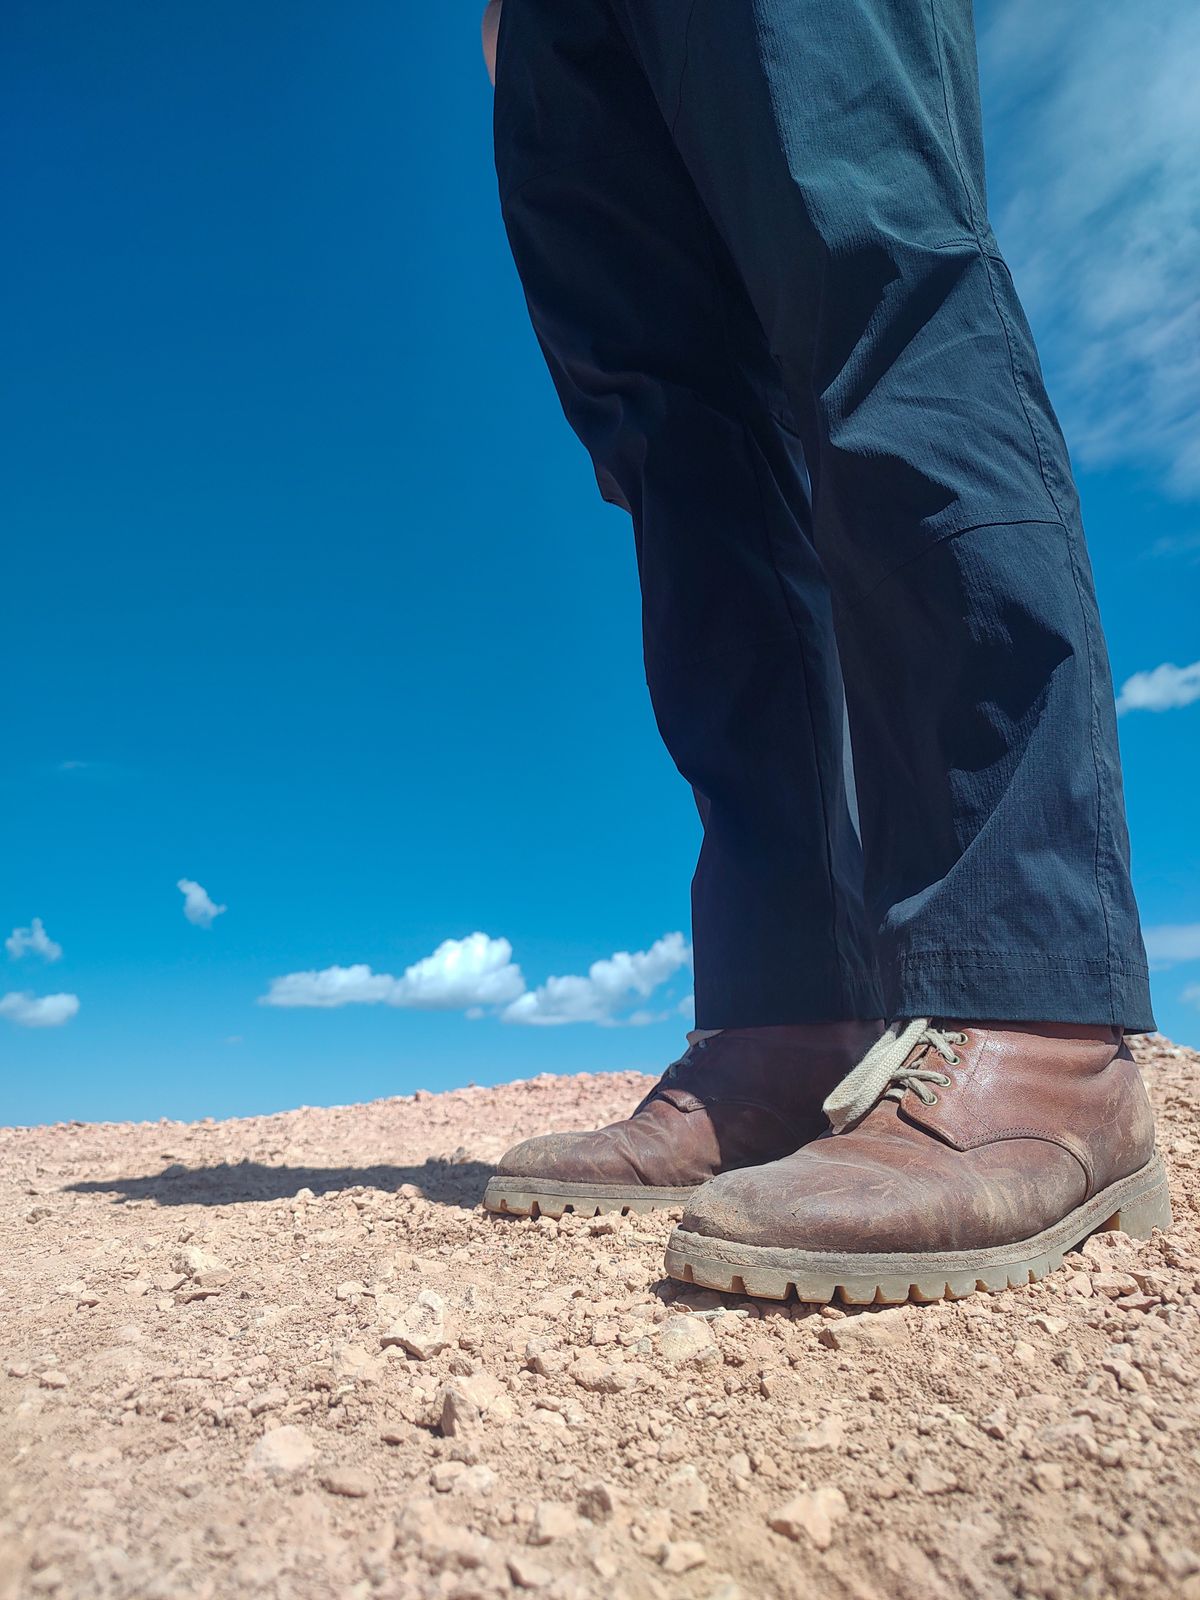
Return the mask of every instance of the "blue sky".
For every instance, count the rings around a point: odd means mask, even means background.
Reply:
[[[0,756],[0,1121],[226,1115],[559,1071],[662,1066],[687,1027],[686,900],[699,831],[690,797],[657,741],[641,674],[636,579],[628,520],[598,501],[589,465],[562,420],[528,325],[498,216],[490,158],[490,91],[479,58],[475,7],[277,4],[158,7],[10,0],[0,75],[0,161],[14,225],[0,267],[5,324],[0,504],[6,529],[0,622],[5,714]],[[1076,462],[1118,685],[1129,681],[1121,730],[1138,889],[1151,938],[1159,1025],[1200,1045],[1200,593],[1200,111],[1200,24],[1189,3],[979,6],[993,216],[1030,312]]]

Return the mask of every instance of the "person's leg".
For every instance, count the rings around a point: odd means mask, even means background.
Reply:
[[[605,0],[506,0],[497,62],[496,143],[503,216],[534,324],[569,421],[591,454],[603,495],[632,515],[642,587],[646,670],[656,716],[670,754],[695,792],[705,831],[693,892],[697,1027],[708,1029],[878,1016],[879,996],[862,908],[861,854],[847,807],[842,768],[842,692],[827,583],[811,543],[806,477],[794,422],[757,320],[674,148],[655,102]]]
[[[747,288],[796,409],[813,406],[812,475],[815,543],[831,581],[854,740],[869,915],[879,942],[888,1015],[1111,1023],[1130,1031],[1152,1028],[1145,960],[1130,880],[1110,678],[1066,447],[1043,385],[1031,334],[987,218],[970,0],[612,0],[686,166]]]
[[[816,546],[831,580],[853,732],[870,913],[881,943],[885,1002],[896,1022],[826,1102],[835,1132],[776,1162],[715,1177],[692,1198],[668,1251],[668,1270],[685,1281],[770,1296],[897,1300],[1028,1282],[1094,1229],[1115,1224],[1143,1234],[1171,1216],[1146,1093],[1120,1032],[1152,1027],[1144,957],[1129,875],[1109,676],[1065,444],[1045,393],[1029,329],[986,218],[970,0],[612,0],[681,155],[747,289],[796,410],[814,408],[808,451]]]
[[[663,739],[696,796],[705,831],[693,892],[697,1029],[718,1034],[696,1040],[632,1117],[609,1129],[528,1140],[503,1157],[484,1197],[488,1208],[521,1214],[678,1203],[712,1174],[776,1157],[815,1137],[826,1126],[821,1101],[880,1031],[880,997],[862,909],[861,854],[847,810],[842,768],[842,695],[827,584],[811,543],[807,483],[795,426],[755,315],[684,169],[643,76],[604,0],[506,0],[497,57],[496,147],[503,215],[533,322],[569,421],[591,455],[602,494],[632,515],[642,589],[647,679]]]

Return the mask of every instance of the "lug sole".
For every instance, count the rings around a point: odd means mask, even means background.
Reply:
[[[826,1303],[836,1299],[850,1305],[895,1304],[962,1298],[978,1290],[995,1291],[1027,1285],[1062,1266],[1064,1255],[1095,1232],[1118,1230],[1137,1238],[1148,1238],[1154,1228],[1168,1228],[1172,1219],[1166,1170],[1157,1154],[1138,1172],[1111,1185],[1046,1231],[1021,1242],[979,1250],[904,1254],[846,1254],[756,1246],[675,1229],[666,1248],[666,1270],[671,1277],[687,1284],[763,1299]]]
[[[642,1185],[613,1185],[560,1182],[541,1184],[526,1178],[497,1176],[488,1181],[482,1203],[484,1208],[495,1213],[521,1217],[547,1216],[556,1219],[569,1212],[588,1217],[613,1212],[638,1213],[683,1206],[697,1190],[697,1186],[675,1187],[654,1187]]]

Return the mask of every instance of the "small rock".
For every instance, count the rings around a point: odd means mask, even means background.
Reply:
[[[508,1557],[507,1564],[509,1575],[514,1586],[521,1589],[535,1590],[544,1587],[551,1582],[554,1574],[535,1559],[523,1552],[515,1552]]]
[[[443,1388],[440,1418],[441,1431],[444,1437],[459,1438],[476,1429],[480,1420],[480,1411],[473,1401],[457,1386],[447,1385]]]
[[[39,1376],[39,1383],[41,1387],[53,1390],[61,1390],[69,1386],[69,1378],[59,1370],[52,1369],[42,1372]]]
[[[1102,1368],[1115,1378],[1121,1389],[1130,1392],[1144,1392],[1148,1387],[1146,1377],[1126,1359],[1110,1359],[1102,1360]]]
[[[819,1334],[821,1343],[835,1350],[875,1349],[890,1346],[903,1336],[908,1321],[902,1307],[866,1312],[839,1320],[823,1322]]]
[[[454,1489],[459,1479],[464,1476],[467,1469],[463,1463],[458,1461],[440,1462],[431,1469],[429,1482],[436,1492],[444,1494]]]
[[[302,1470],[310,1464],[316,1454],[315,1447],[301,1428],[290,1424],[266,1431],[249,1453],[247,1464],[248,1469],[264,1471],[271,1477],[285,1477]]]
[[[481,1463],[467,1468],[460,1476],[457,1487],[460,1491],[471,1495],[484,1496],[491,1494],[498,1480],[498,1476],[495,1470],[485,1464]]]
[[[692,1363],[705,1364],[720,1358],[720,1353],[709,1322],[686,1315],[674,1317],[665,1327],[660,1338],[659,1352],[664,1360],[676,1366]]]
[[[344,1467],[330,1470],[321,1477],[322,1486],[330,1493],[342,1497],[359,1499],[367,1497],[372,1492],[373,1484],[371,1478],[364,1470],[352,1467]]]
[[[577,1525],[576,1515],[570,1506],[560,1502],[543,1501],[537,1505],[529,1533],[529,1543],[536,1545],[546,1545],[558,1539],[568,1537],[575,1532]]]
[[[280,1409],[286,1405],[288,1400],[288,1392],[280,1387],[270,1388],[253,1398],[249,1403],[249,1409],[251,1416],[257,1416],[268,1411]]]
[[[709,1503],[709,1490],[694,1465],[689,1463],[682,1466],[665,1481],[664,1490],[672,1510],[681,1515],[701,1515],[707,1512]]]
[[[604,1394],[618,1394],[630,1387],[632,1382],[629,1374],[620,1368],[603,1363],[593,1358],[583,1357],[570,1366],[570,1376],[579,1386],[589,1392]]]
[[[795,1436],[792,1442],[796,1449],[804,1451],[816,1451],[825,1449],[840,1450],[844,1444],[845,1430],[843,1420],[838,1415],[829,1415],[813,1428],[803,1431]]]
[[[1055,1462],[1036,1463],[1031,1470],[1031,1479],[1037,1489],[1043,1492],[1054,1492],[1062,1490],[1065,1484],[1065,1475],[1063,1467]]]
[[[980,1427],[990,1437],[1000,1440],[1006,1439],[1008,1432],[1008,1420],[1007,1413],[1004,1407],[1000,1406],[981,1418]]]
[[[609,1521],[614,1514],[618,1501],[617,1492],[605,1481],[596,1481],[583,1487],[579,1496],[578,1505],[580,1514],[597,1524]]]
[[[1130,1273],[1116,1271],[1099,1271],[1090,1275],[1093,1292],[1112,1299],[1128,1294],[1136,1293],[1140,1287],[1137,1281]]]
[[[421,1291],[413,1305],[380,1337],[383,1347],[397,1345],[419,1360],[429,1359],[447,1347],[450,1342],[446,1332],[443,1298],[433,1290],[426,1289]]]
[[[223,1262],[198,1246],[187,1245],[178,1253],[172,1264],[177,1272],[181,1273],[197,1287],[214,1291],[226,1285],[232,1279],[232,1270]]]
[[[848,1511],[848,1505],[840,1489],[822,1486],[816,1490],[801,1493],[770,1514],[767,1520],[771,1529],[796,1542],[804,1535],[820,1550],[828,1549],[832,1541],[834,1523]],[[834,1328],[840,1324],[827,1324]]]
[[[340,1301],[347,1301],[362,1296],[365,1292],[365,1286],[357,1280],[347,1280],[338,1285],[335,1292],[336,1299]]]
[[[914,1469],[910,1476],[911,1482],[918,1492],[924,1495],[939,1495],[957,1491],[960,1487],[959,1481],[954,1474],[928,1463],[923,1463]]]
[[[667,1541],[660,1548],[659,1563],[668,1574],[679,1575],[707,1563],[707,1552],[704,1546],[696,1541]]]

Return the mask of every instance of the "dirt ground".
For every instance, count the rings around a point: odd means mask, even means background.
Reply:
[[[1173,1178],[1176,1225],[1145,1244],[1103,1234],[1040,1286],[951,1304],[864,1312],[755,1304],[671,1285],[660,1273],[670,1216],[519,1221],[489,1218],[476,1206],[491,1162],[511,1140],[547,1128],[597,1124],[626,1112],[646,1086],[636,1075],[555,1078],[227,1122],[79,1125],[0,1130],[0,1596],[127,1600],[258,1596],[469,1600],[530,1590],[553,1600],[791,1596],[902,1600],[1142,1596],[1200,1600],[1200,1137],[1196,1125],[1200,1056],[1156,1037],[1139,1044]]]

